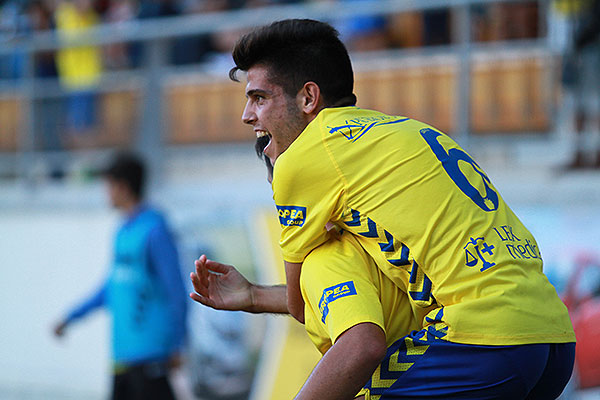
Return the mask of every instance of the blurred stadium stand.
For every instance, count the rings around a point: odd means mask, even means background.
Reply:
[[[250,130],[239,122],[244,102],[243,86],[229,81],[226,73],[231,64],[228,52],[235,38],[246,29],[284,17],[305,17],[329,20],[339,28],[351,49],[356,71],[356,90],[360,106],[377,108],[389,113],[405,115],[428,122],[447,132],[474,151],[484,138],[497,137],[498,149],[509,151],[501,143],[536,143],[540,146],[563,148],[570,135],[560,135],[561,51],[550,45],[547,26],[550,3],[545,1],[466,0],[417,2],[407,1],[339,1],[284,2],[278,1],[248,2],[261,7],[242,7],[246,2],[208,1],[188,2],[204,6],[196,13],[180,4],[178,14],[156,11],[149,20],[141,15],[151,2],[141,2],[137,18],[102,23],[70,43],[51,30],[29,30],[20,34],[4,32],[0,39],[0,57],[5,60],[18,56],[22,67],[9,79],[0,79],[0,178],[30,180],[42,174],[52,175],[56,166],[63,165],[69,175],[70,161],[118,147],[134,147],[149,156],[155,172],[162,170],[166,149],[252,141]],[[72,141],[66,134],[65,100],[68,94],[56,77],[46,77],[38,73],[41,57],[77,44],[100,46],[104,51],[104,71],[96,88],[95,129],[84,141]],[[371,38],[373,29],[386,35],[373,46],[360,45],[360,37]],[[105,8],[104,21],[115,21],[108,17],[106,2],[98,2],[96,9]],[[5,1],[5,8],[16,1]],[[122,57],[115,61],[115,52]]]

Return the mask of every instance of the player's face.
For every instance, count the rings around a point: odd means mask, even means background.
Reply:
[[[308,122],[300,107],[297,99],[286,94],[281,86],[272,83],[269,78],[267,67],[258,65],[248,69],[246,90],[247,102],[242,117],[243,122],[252,125],[257,136],[267,135],[271,139],[263,151],[274,165],[277,158],[285,151],[304,129]]]
[[[123,183],[113,179],[107,177],[106,182],[108,195],[111,205],[115,208],[119,209],[124,207],[126,198],[126,188]]]

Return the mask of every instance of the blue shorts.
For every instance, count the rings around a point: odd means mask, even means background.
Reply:
[[[372,399],[479,399],[555,399],[560,395],[570,378],[574,363],[575,343],[517,345],[519,346],[488,346],[459,344],[446,341],[435,337],[424,330],[416,331],[397,341],[388,348],[385,359],[375,372],[366,386],[369,390]]]

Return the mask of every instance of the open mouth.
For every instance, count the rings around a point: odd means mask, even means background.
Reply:
[[[268,131],[264,130],[256,130],[255,132],[258,140],[265,143],[263,150],[264,152],[264,148],[268,147],[271,142],[272,136]]]
[[[272,136],[268,131],[264,130],[256,129],[255,133],[257,137],[257,143],[262,147],[261,152],[261,157],[264,156],[269,158],[271,165],[274,165],[275,160],[265,154],[265,150],[271,145],[272,137]]]
[[[256,137],[259,138],[266,136],[269,136],[270,138],[270,134],[266,131],[260,130],[256,130],[255,133],[256,133]]]

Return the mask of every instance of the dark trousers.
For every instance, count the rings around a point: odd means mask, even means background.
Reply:
[[[128,367],[125,371],[115,374],[113,383],[112,400],[176,400],[167,376],[167,368],[161,363],[148,363]]]

